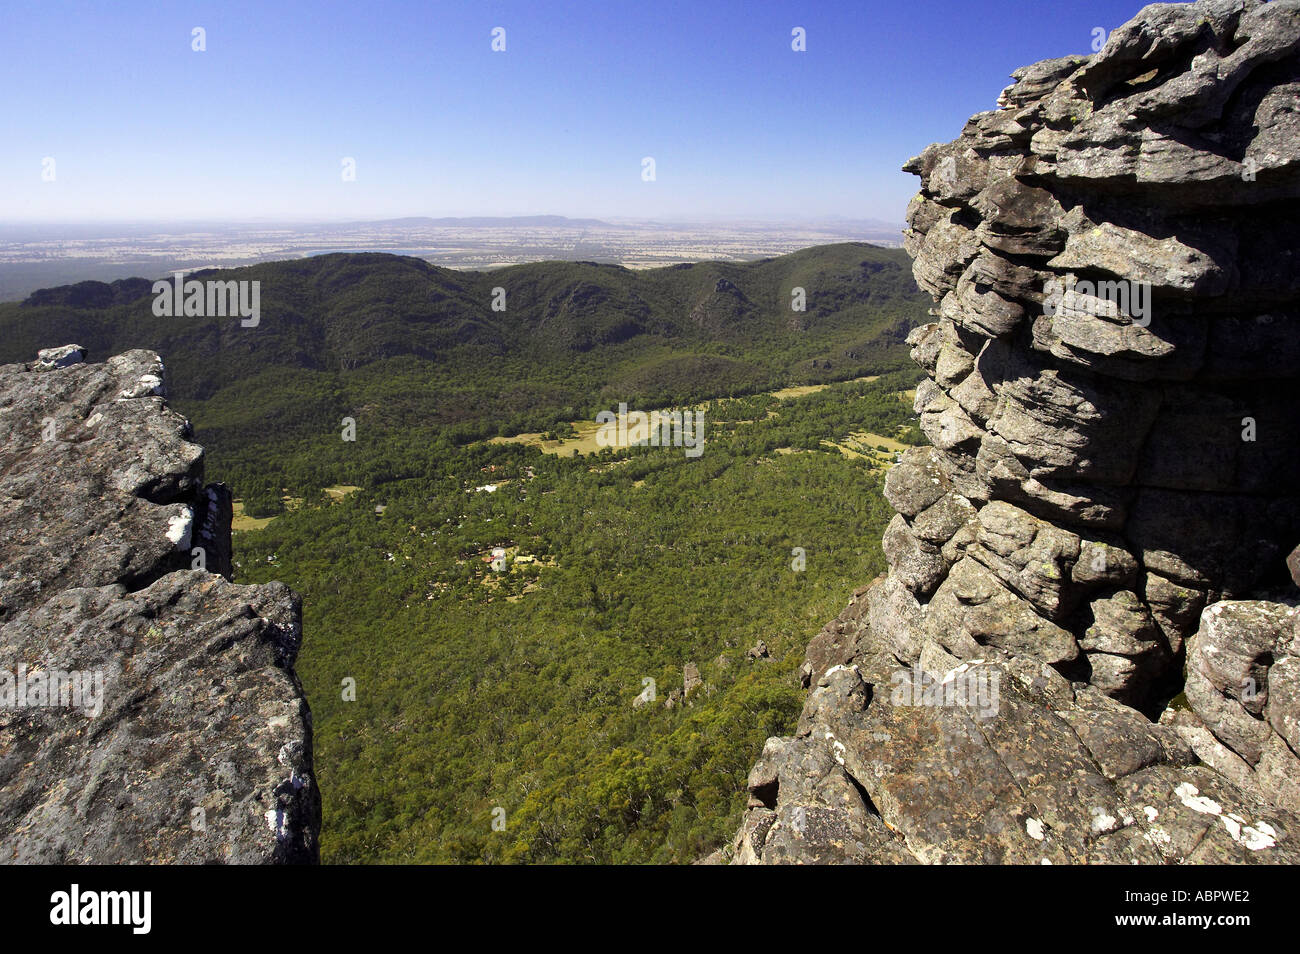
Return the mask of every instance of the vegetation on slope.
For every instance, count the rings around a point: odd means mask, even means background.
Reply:
[[[304,505],[237,539],[240,580],[284,580],[303,594],[308,644],[298,664],[316,721],[316,757],[325,803],[324,857],[330,861],[464,861],[685,862],[718,845],[733,831],[745,801],[745,775],[767,736],[791,732],[803,699],[795,674],[809,636],[840,609],[850,589],[885,569],[878,543],[890,513],[879,492],[880,470],[820,445],[864,426],[897,433],[911,413],[895,392],[911,379],[894,374],[873,383],[842,385],[784,403],[761,397],[709,405],[706,451],[692,460],[679,448],[639,449],[572,458],[516,444],[427,445],[413,475],[389,478],[396,462],[381,456],[343,503]],[[664,707],[688,663],[696,663],[705,682],[685,706]],[[486,561],[497,547],[508,554],[508,569],[497,573]],[[763,640],[772,658],[753,660],[745,652]],[[657,700],[633,707],[653,678]],[[355,701],[345,701],[346,679],[355,679]],[[506,828],[491,827],[498,807]]]
[[[325,805],[325,861],[691,861],[729,835],[744,804],[744,776],[767,735],[791,732],[802,698],[795,673],[808,637],[841,607],[848,591],[884,568],[878,541],[889,512],[880,495],[880,460],[839,452],[864,431],[912,444],[920,439],[903,392],[915,382],[901,339],[926,313],[901,252],[841,244],[747,265],[707,263],[636,273],[617,267],[555,261],[480,274],[441,270],[419,260],[385,255],[334,255],[191,276],[262,281],[261,324],[245,330],[236,319],[154,318],[149,281],[90,283],[39,292],[22,304],[0,305],[0,361],[30,360],[38,348],[75,341],[100,358],[139,346],[157,350],[167,361],[171,402],[190,417],[208,453],[208,478],[229,481],[248,516],[276,518],[235,538],[238,581],[283,580],[304,596],[305,643],[298,665],[316,720],[316,762]],[[705,403],[707,449],[693,460],[679,448],[633,448],[571,458],[489,438],[532,432],[563,433],[622,402],[645,409]],[[846,381],[881,374],[780,401],[763,391],[784,385]],[[691,662],[705,682],[684,704],[665,706]],[[807,311],[789,308],[794,288],[806,290]],[[490,309],[494,287],[506,289],[506,311]],[[745,651],[763,640],[771,658],[751,660]],[[657,699],[634,707],[652,679]],[[496,548],[507,554],[502,572],[489,564]]]

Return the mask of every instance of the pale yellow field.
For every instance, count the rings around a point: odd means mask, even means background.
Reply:
[[[250,531],[261,530],[277,517],[255,518],[245,515],[243,502],[235,499],[232,503],[232,531]],[[335,485],[323,489],[332,502],[343,499],[348,495],[361,489],[360,487],[348,485]],[[302,499],[286,496],[283,499],[288,510],[293,510],[302,504]]]
[[[771,396],[781,400],[785,400],[799,397],[818,392],[825,389],[828,385],[824,384],[815,385],[794,386],[781,389],[770,392]]]
[[[254,518],[245,515],[243,501],[234,501],[232,505],[233,513],[231,527],[233,531],[241,531],[260,530],[267,526],[276,517]]]
[[[851,432],[850,437],[852,441],[873,449],[878,445],[886,447],[890,452],[905,451],[908,446],[892,438],[870,432]]]
[[[831,386],[828,382],[823,384],[788,387],[770,392],[771,396],[781,400],[785,400],[819,392]],[[847,383],[870,382],[878,379],[880,375],[872,375],[853,379]]]
[[[560,440],[542,440],[542,433],[523,433],[508,437],[496,437],[489,439],[489,443],[503,444],[516,443],[535,446],[547,454],[571,456],[575,450],[581,455],[593,454],[603,448],[597,443],[597,436],[600,426],[596,422],[583,420],[570,422],[577,433],[576,437]],[[831,386],[830,383],[790,387],[767,392],[779,400],[785,400],[819,392]],[[652,428],[657,426],[659,415],[668,409],[650,411]],[[854,379],[848,383],[873,381],[878,379],[878,374]],[[776,412],[768,410],[766,418],[776,417]],[[697,405],[686,410],[697,410],[705,405]],[[751,423],[747,421],[735,421],[736,424]]]
[[[542,440],[541,433],[526,433],[508,437],[495,437],[490,439],[488,443],[520,443],[535,446],[545,453],[564,456],[571,456],[575,450],[581,455],[593,454],[602,449],[596,438],[602,426],[594,421],[575,421],[571,423],[577,433],[576,437],[554,441]],[[656,430],[659,426],[661,413],[666,413],[666,409],[649,411],[650,428]],[[617,427],[623,425],[627,416],[620,416]],[[707,444],[707,440],[703,440],[701,446]]]
[[[906,450],[907,446],[894,439],[870,432],[851,432],[847,440],[840,442],[825,440],[821,442],[824,446],[833,447],[846,456],[859,459],[866,459],[877,463],[892,464],[892,453]],[[888,455],[882,455],[877,446],[887,447]]]
[[[577,421],[571,423],[577,433],[577,437],[555,441],[543,441],[541,433],[525,433],[509,437],[493,437],[488,442],[498,444],[517,443],[536,446],[547,454],[571,456],[575,449],[582,455],[594,453],[601,449],[596,440],[596,436],[600,426],[593,421]]]

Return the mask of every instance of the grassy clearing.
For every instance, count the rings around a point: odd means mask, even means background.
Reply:
[[[232,505],[233,514],[232,521],[232,531],[239,532],[261,530],[270,524],[276,517],[255,518],[247,516],[244,511],[243,501],[235,500]]]
[[[836,449],[844,456],[855,459],[862,459],[884,467],[891,466],[894,460],[894,454],[908,449],[906,445],[890,437],[867,431],[851,432],[847,439],[839,442],[828,440],[821,441],[823,446]],[[885,452],[880,451],[879,447],[885,447]]]
[[[280,515],[257,518],[246,514],[244,501],[236,499],[232,503],[232,520],[231,527],[233,532],[261,531]],[[362,490],[358,486],[338,484],[323,488],[324,492],[332,503],[345,499],[349,494]],[[286,511],[297,510],[302,504],[302,498],[287,495],[282,497]]]
[[[576,453],[581,456],[594,454],[603,449],[598,440],[598,435],[603,426],[593,421],[574,421],[569,423],[577,433],[574,437],[556,440],[544,440],[542,433],[528,433],[507,437],[490,438],[489,443],[500,444],[522,444],[536,447],[544,453],[568,457]],[[659,430],[662,415],[678,409],[658,409],[649,412],[649,432]],[[620,415],[616,424],[607,425],[621,429],[626,428],[628,415]],[[708,443],[701,439],[700,447]]]
[[[786,400],[800,397],[819,392],[831,386],[831,382],[813,385],[793,386],[768,392],[771,396],[779,400]],[[853,379],[849,383],[877,381],[880,375],[871,375]]]
[[[536,447],[546,454],[569,457],[576,453],[582,456],[593,454],[602,449],[596,438],[601,426],[593,421],[582,420],[569,422],[576,433],[573,437],[556,440],[544,440],[541,432],[523,433],[508,437],[492,437],[488,442],[494,444],[520,444]],[[832,382],[822,384],[794,386],[775,390],[765,393],[778,400],[789,400],[820,392],[832,386]],[[652,429],[658,427],[659,415],[675,409],[657,409],[649,412]],[[868,375],[844,383],[870,382],[878,379],[880,375]],[[765,420],[777,416],[776,412],[768,410]],[[699,409],[705,405],[695,405],[685,410]],[[752,421],[735,421],[736,424],[752,423]],[[626,417],[620,417],[620,426]]]

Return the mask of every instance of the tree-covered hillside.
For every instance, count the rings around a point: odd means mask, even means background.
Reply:
[[[210,479],[227,480],[237,497],[236,581],[283,580],[303,596],[305,641],[298,666],[315,717],[315,759],[325,807],[322,853],[326,861],[691,861],[727,837],[745,803],[744,776],[767,735],[791,732],[802,699],[796,673],[806,641],[883,562],[878,541],[889,512],[879,493],[883,472],[896,449],[919,440],[907,393],[917,378],[902,339],[927,313],[901,251],[837,244],[747,265],[708,263],[636,272],[613,266],[548,261],[485,273],[453,272],[390,254],[333,255],[188,276],[261,283],[261,321],[247,329],[236,318],[154,317],[151,281],[91,282],[38,292],[23,303],[0,305],[0,361],[31,361],[37,349],[76,341],[98,359],[140,346],[158,351],[167,365],[170,402],[193,420]],[[619,407],[692,407],[705,415],[704,453],[690,458],[681,447],[598,449],[580,441],[597,412]],[[688,664],[702,681],[683,699]]]
[[[626,399],[682,400],[753,391],[796,381],[842,380],[904,366],[902,335],[926,310],[902,251],[850,244],[819,247],[751,264],[704,263],[637,272],[610,265],[551,261],[479,273],[440,269],[419,259],[381,254],[338,254],[189,274],[190,280],[260,281],[261,313],[257,327],[243,327],[236,318],[154,316],[151,281],[90,282],[37,292],[21,303],[0,304],[0,362],[30,360],[40,347],[76,341],[98,357],[139,347],[157,350],[168,364],[170,395],[191,413],[213,450],[245,445],[258,437],[313,437],[348,412],[362,424],[498,422],[522,426],[586,415],[607,387]],[[805,311],[793,311],[791,290],[804,288]],[[242,434],[227,434],[231,419],[254,425]],[[504,310],[493,310],[495,288],[504,292]]]

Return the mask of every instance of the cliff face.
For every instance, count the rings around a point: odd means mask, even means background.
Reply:
[[[1112,34],[1099,55],[1046,61],[1017,71],[995,110],[973,116],[955,142],[932,146],[905,166],[923,182],[909,209],[907,243],[918,284],[935,298],[934,322],[912,332],[913,357],[926,372],[914,405],[933,447],[909,451],[887,476],[886,497],[897,512],[883,539],[890,573],[864,590],[809,646],[804,673],[810,692],[795,738],[770,739],[750,778],[751,803],[731,853],[740,862],[1300,862],[1300,627],[1285,558],[1300,539],[1300,418],[1293,411],[1300,355],[1300,3],[1207,0],[1192,5],[1154,4]]]
[[[293,666],[301,636],[300,601],[283,585],[237,586],[229,582],[231,497],[222,485],[203,485],[203,449],[190,441],[190,425],[164,403],[162,362],[153,352],[135,351],[88,365],[80,348],[47,350],[33,364],[0,366],[0,668],[0,863],[272,863],[317,861],[320,803],[312,771],[310,714]]]

